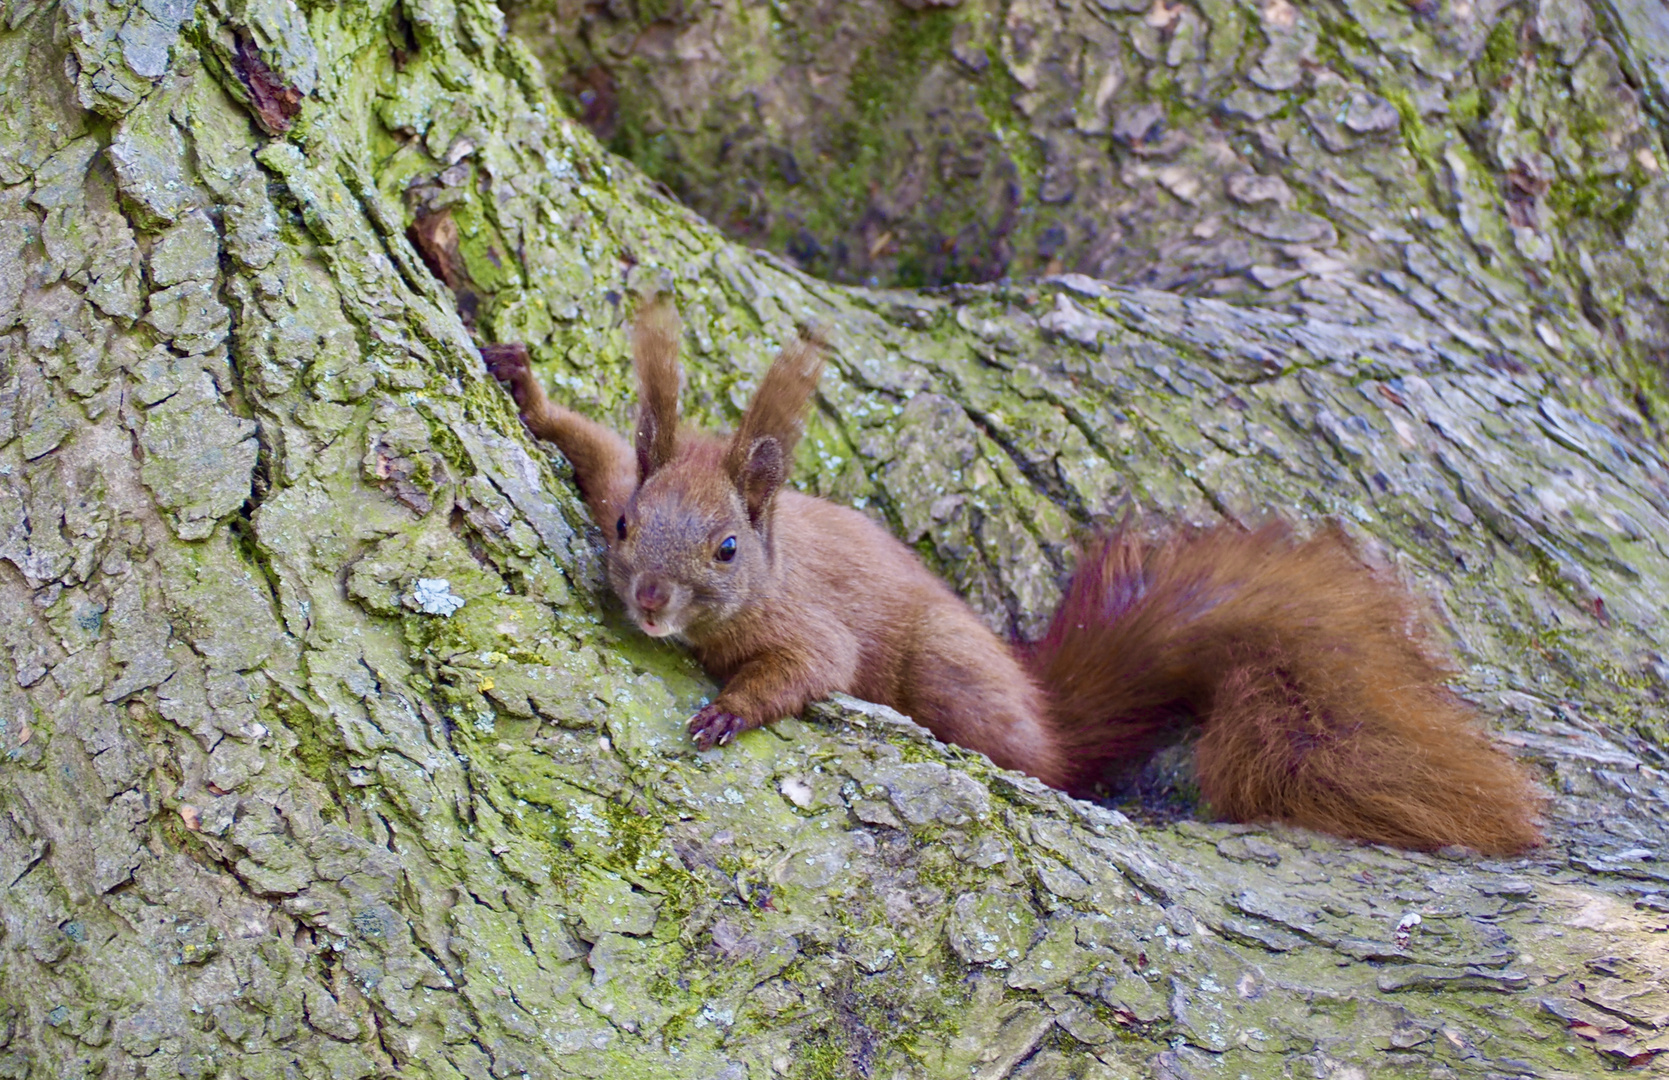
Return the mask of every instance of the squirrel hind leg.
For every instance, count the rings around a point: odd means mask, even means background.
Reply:
[[[1459,844],[1497,856],[1520,852],[1542,842],[1534,822],[1539,800],[1525,771],[1476,729],[1467,710],[1441,687],[1350,685],[1325,686],[1325,673],[1311,672],[1308,686],[1275,656],[1245,661],[1225,676],[1195,751],[1201,792],[1217,814],[1233,820],[1275,820],[1371,842],[1424,850]]]
[[[959,603],[944,602],[921,614],[916,653],[909,658],[910,676],[906,693],[892,701],[942,740],[984,753],[1001,767],[1018,769],[1057,788],[1068,788],[1074,769],[1048,719],[1044,696],[1009,649]]]

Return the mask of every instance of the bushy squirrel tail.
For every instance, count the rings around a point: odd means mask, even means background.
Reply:
[[[1537,789],[1525,771],[1486,738],[1468,707],[1442,685],[1446,668],[1422,643],[1412,600],[1403,589],[1370,573],[1337,528],[1300,542],[1283,523],[1247,531],[1228,525],[1149,545],[1126,529],[1092,542],[1045,636],[1020,650],[1023,661],[1051,699],[1051,720],[1068,759],[1078,763],[1071,789],[1084,792],[1113,768],[1141,759],[1190,719],[1201,724],[1195,762],[1202,794],[1216,813],[1233,820],[1278,820],[1354,838],[1421,850],[1461,844],[1492,855],[1518,852],[1539,843]]]

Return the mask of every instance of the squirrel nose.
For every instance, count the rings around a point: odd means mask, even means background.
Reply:
[[[669,592],[660,580],[651,579],[637,584],[634,591],[636,603],[646,613],[658,612],[668,604]]]

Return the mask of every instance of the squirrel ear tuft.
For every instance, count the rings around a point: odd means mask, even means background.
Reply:
[[[680,331],[679,319],[670,301],[663,294],[650,300],[637,316],[631,334],[631,344],[638,383],[639,411],[635,442],[640,484],[671,460],[675,451],[678,422],[678,396],[683,373],[677,359]]]
[[[735,481],[746,505],[750,520],[757,529],[765,519],[773,498],[787,478],[787,460],[782,443],[773,436],[763,436],[752,440]]]
[[[767,371],[746,410],[726,452],[725,468],[742,492],[755,526],[759,526],[771,497],[786,480],[792,452],[803,432],[806,414],[824,363],[824,348],[818,339],[804,332],[799,339],[784,348]]]

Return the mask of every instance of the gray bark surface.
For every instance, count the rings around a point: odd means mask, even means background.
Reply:
[[[1592,1075],[1669,1049],[1666,715],[1669,482],[1640,372],[1657,311],[1647,294],[1669,224],[1660,177],[1643,177],[1623,243],[1567,231],[1538,279],[1453,238],[1508,214],[1486,187],[1399,248],[1403,270],[1312,262],[1279,304],[1243,304],[1069,276],[927,294],[833,286],[727,240],[561,112],[528,49],[481,0],[294,7],[286,0],[119,4],[7,4],[0,58],[0,863],[0,1076],[957,1077]],[[1039,787],[860,701],[829,702],[715,753],[694,754],[681,725],[713,687],[685,654],[634,635],[605,597],[595,544],[558,454],[532,444],[483,368],[457,305],[466,293],[478,340],[527,342],[557,396],[624,425],[629,399],[623,318],[633,292],[668,281],[682,304],[692,412],[725,424],[799,319],[830,326],[832,361],[796,472],[802,487],[871,510],[943,570],[998,629],[1031,630],[1054,601],[1078,531],[1127,505],[1179,520],[1333,517],[1427,598],[1460,663],[1456,684],[1549,784],[1548,846],[1519,861],[1396,852],[1278,827],[1140,823]],[[441,285],[407,236],[413,220],[444,211],[457,228],[455,291]],[[1652,72],[1663,39],[1607,10],[1617,63]],[[1615,285],[1611,319],[1584,315],[1596,282]],[[1431,153],[1458,144],[1433,113]]]
[[[695,4],[592,4],[569,0],[512,0],[511,21],[545,60],[554,86],[610,147],[631,157],[736,240],[782,252],[808,271],[846,282],[914,286],[1075,272],[1106,280],[1259,304],[1352,304],[1339,279],[1363,280],[1418,304],[1434,293],[1445,312],[1516,352],[1518,344],[1574,319],[1663,426],[1669,318],[1665,303],[1661,136],[1669,29],[1649,6],[1540,0],[1534,3],[1184,2],[1177,0],[952,0],[841,0],[789,5],[742,0]]]

